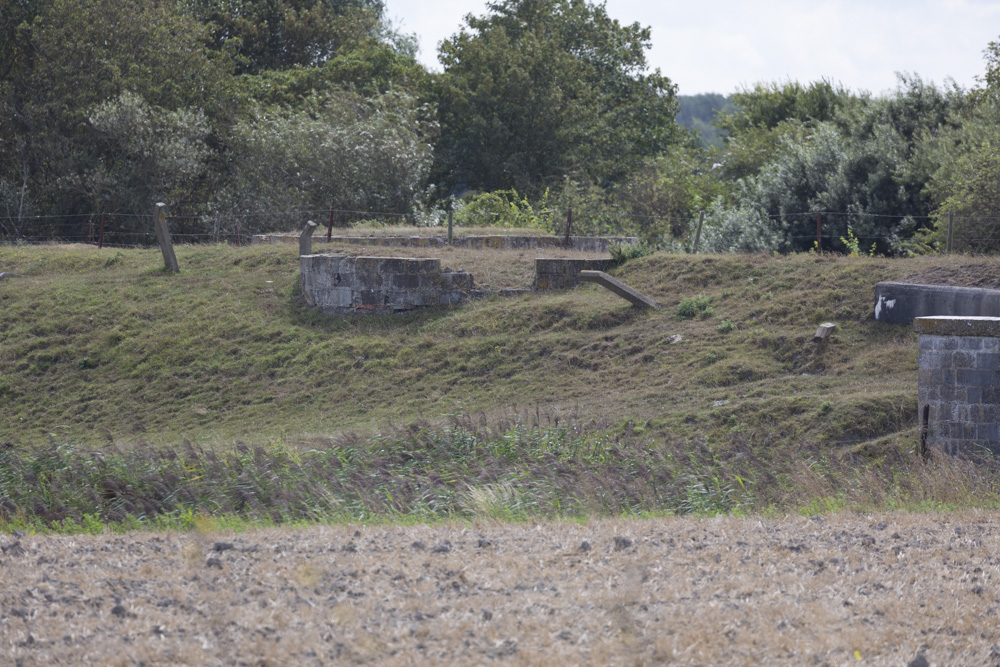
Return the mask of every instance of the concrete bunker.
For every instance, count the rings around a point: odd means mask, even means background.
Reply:
[[[952,316],[916,317],[914,327],[918,334],[919,402],[918,416],[921,424],[921,440],[925,446],[939,449],[950,454],[983,454],[1000,455],[1000,317]]]
[[[300,255],[300,282],[306,302],[323,312],[344,314],[365,313],[378,314],[406,311],[422,307],[461,304],[473,295],[473,275],[463,271],[442,270],[439,259],[352,256],[337,254],[325,255]]]
[[[306,302],[322,312],[346,315],[403,312],[426,307],[459,305],[469,300],[493,295],[514,296],[530,292],[573,288],[579,285],[586,274],[601,273],[615,264],[612,259],[536,258],[534,282],[531,289],[506,289],[494,290],[476,289],[472,273],[441,268],[440,259],[356,256],[337,254],[300,254],[300,284]],[[629,296],[609,288],[640,307],[655,303],[640,296],[641,304],[631,297],[635,292],[626,287]]]
[[[971,317],[1000,316],[1000,290],[937,285],[915,284],[896,282],[879,282],[875,288],[873,313],[876,321],[894,324],[911,324],[915,318],[935,316],[966,316]]]

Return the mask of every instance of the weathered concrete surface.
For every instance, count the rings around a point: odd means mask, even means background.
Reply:
[[[300,256],[300,280],[304,297],[309,304],[324,312],[343,314],[378,314],[412,310],[421,307],[461,304],[469,298],[473,288],[473,277],[470,273],[441,271],[439,259],[394,258],[320,254]]]
[[[1000,318],[970,317],[927,317],[915,319],[914,326],[919,335],[918,374],[919,417],[927,446],[939,448],[948,453],[981,454],[985,452],[1000,456]]]
[[[940,336],[958,336],[991,337],[1000,339],[1000,317],[956,316],[935,316],[916,318],[913,323],[916,333]]]
[[[647,307],[657,309],[661,308],[658,303],[633,289],[602,271],[584,270],[580,272],[580,279],[584,281],[594,282],[603,286],[638,307]]]
[[[603,271],[615,266],[613,259],[574,259],[552,258],[536,258],[535,263],[535,275],[534,290],[572,289],[581,283],[580,272],[587,270]]]
[[[919,317],[946,316],[1000,316],[1000,290],[946,286],[912,284],[895,282],[881,282],[875,286],[874,319],[881,322],[896,324],[909,324]]]
[[[638,237],[593,237],[571,236],[567,246],[564,237],[536,235],[472,235],[454,237],[452,246],[466,248],[507,250],[561,248],[582,252],[607,253],[612,242],[634,245],[639,243]],[[429,235],[397,236],[374,235],[372,236],[340,236],[332,237],[330,243],[373,246],[396,247],[416,247],[423,248],[444,247],[449,245],[446,237]],[[251,243],[262,244],[299,243],[299,236],[287,234],[254,235]],[[319,240],[325,242],[325,237]]]

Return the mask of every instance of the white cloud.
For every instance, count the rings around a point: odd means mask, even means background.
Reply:
[[[941,84],[948,75],[968,88],[983,70],[982,50],[1000,35],[1000,2],[981,0],[811,0],[758,0],[754,2],[723,0],[698,2],[651,2],[647,0],[607,0],[607,12],[624,23],[638,22],[652,27],[652,47],[647,60],[680,86],[681,94],[704,92],[732,92],[742,85],[791,79],[805,82],[826,78],[856,90],[867,90],[877,93],[896,87],[896,71],[915,73]],[[437,43],[457,32],[465,13],[484,14],[486,1],[432,0],[387,0],[387,15],[403,19],[402,30],[418,33],[422,46],[421,61],[437,70]]]

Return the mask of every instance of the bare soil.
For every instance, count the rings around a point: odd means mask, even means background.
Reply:
[[[21,665],[52,664],[519,664],[803,664],[1000,665],[1000,512],[973,511],[956,514],[840,515],[814,518],[609,520],[575,523],[316,527],[227,534],[191,532],[90,536],[0,536],[0,663]]]

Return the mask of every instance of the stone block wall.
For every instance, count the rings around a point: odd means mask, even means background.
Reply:
[[[378,314],[412,310],[421,307],[461,304],[468,299],[473,290],[473,276],[466,272],[441,271],[440,259],[427,259],[372,257],[356,257],[345,255],[320,255],[300,256],[300,278],[303,294],[307,302],[323,312],[343,314],[369,313]]]
[[[925,444],[949,453],[981,454],[985,452],[1000,456],[1000,317],[923,317],[913,320],[918,335],[919,412]]]
[[[574,259],[552,258],[537,258],[535,262],[535,282],[533,287],[537,290],[572,289],[581,283],[580,272],[584,270],[606,271],[616,265],[612,259]]]
[[[341,314],[376,314],[406,311],[422,307],[462,304],[469,299],[483,298],[491,295],[516,296],[529,291],[521,289],[489,290],[475,289],[473,276],[469,272],[441,270],[439,259],[428,259],[352,256],[344,254],[313,254],[300,256],[300,282],[305,301],[323,312]],[[536,259],[534,290],[570,289],[580,284],[582,270],[603,271],[615,265],[612,259]]]

